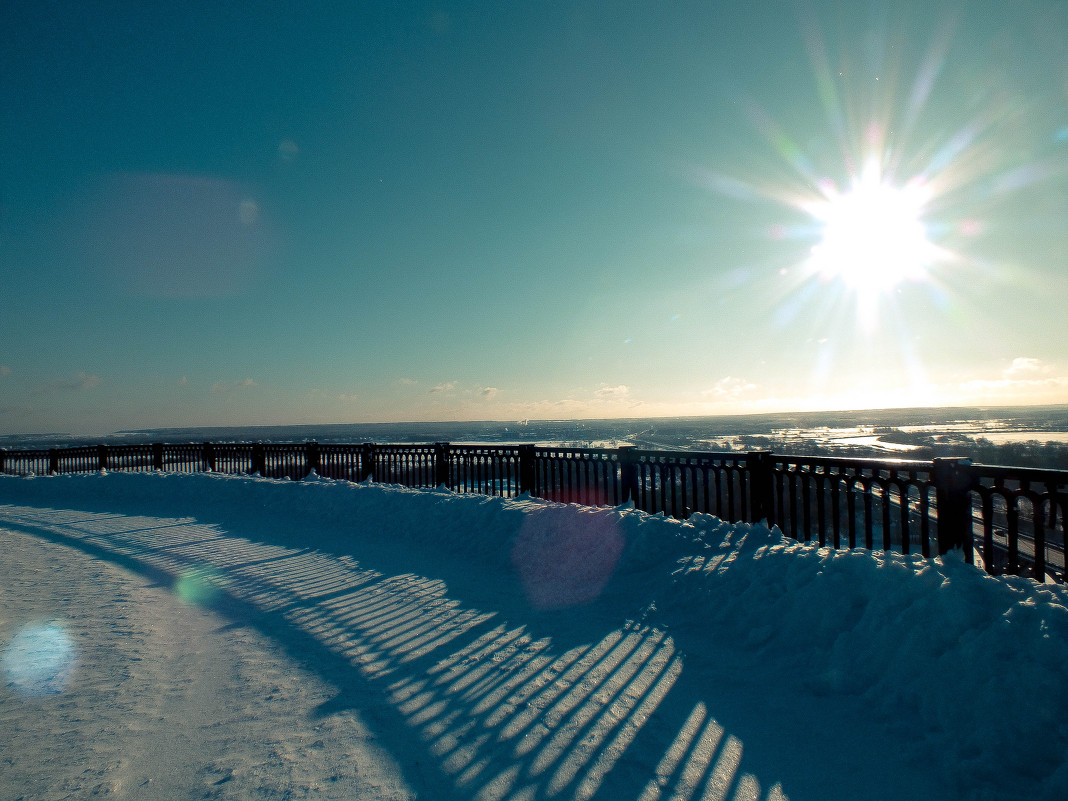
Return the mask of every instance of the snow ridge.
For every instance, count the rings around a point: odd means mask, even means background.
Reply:
[[[876,797],[852,785],[835,796],[814,776],[861,758],[887,764],[887,776],[909,772],[940,787],[941,798],[1055,799],[1068,781],[1068,692],[1063,684],[1068,657],[1068,588],[1012,577],[991,577],[954,555],[935,559],[861,550],[837,552],[791,541],[763,525],[728,524],[707,514],[680,521],[623,507],[594,509],[524,497],[509,499],[324,480],[313,475],[303,483],[207,474],[114,474],[0,479],[0,503],[105,510],[210,520],[269,542],[308,538],[299,544],[328,553],[359,553],[372,561],[401,546],[411,572],[444,580],[452,596],[526,622],[532,637],[547,632],[564,642],[581,640],[602,623],[661,631],[670,637],[712,711],[752,751],[763,755],[784,778],[783,788],[819,786],[824,797]]]

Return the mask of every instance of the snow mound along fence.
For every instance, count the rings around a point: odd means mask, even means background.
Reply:
[[[214,472],[300,479],[313,473],[326,478],[394,484],[415,488],[445,487],[459,493],[473,493],[510,498],[525,493],[550,500],[604,507],[630,502],[639,510],[684,519],[695,513],[709,513],[729,522],[768,522],[795,540],[831,546],[935,555],[957,550],[992,574],[1026,575],[1040,581],[1065,582],[1065,521],[1068,514],[1068,471],[977,465],[961,459],[922,461],[791,456],[767,452],[711,453],[555,447],[526,444],[459,445],[447,443],[420,444],[210,443],[107,445],[0,452],[0,473],[19,475],[111,471]]]
[[[532,634],[562,641],[597,640],[602,622],[634,621],[670,636],[688,671],[676,692],[699,690],[702,701],[716,702],[740,739],[755,752],[781,742],[763,731],[777,726],[809,736],[817,757],[801,757],[791,770],[823,772],[825,749],[856,749],[849,726],[863,726],[865,746],[887,754],[887,734],[895,737],[891,752],[903,772],[936,763],[949,799],[1060,799],[1068,775],[1068,703],[1063,665],[1068,664],[1068,585],[1041,585],[1021,577],[991,577],[965,562],[959,552],[935,558],[858,549],[843,551],[793,541],[762,524],[732,523],[698,512],[684,521],[640,512],[628,504],[607,508],[559,504],[523,495],[515,499],[326,480],[314,475],[300,482],[220,475],[146,472],[0,479],[0,521],[17,526],[33,513],[80,510],[58,530],[70,532],[89,511],[197,523],[197,543],[214,536],[325,554],[430,577],[446,584],[452,596],[527,626]],[[102,547],[147,530],[142,523],[117,525],[118,534],[92,535]],[[735,709],[728,700],[750,694],[754,702]],[[174,552],[166,533],[153,541]]]

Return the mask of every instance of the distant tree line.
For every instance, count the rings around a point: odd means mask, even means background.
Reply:
[[[995,443],[981,437],[960,443],[934,442],[929,445],[922,445],[913,453],[922,454],[916,458],[930,459],[937,456],[960,455],[982,464],[1000,464],[1025,467],[1068,470],[1068,443],[1036,441]]]
[[[937,457],[963,457],[980,464],[1003,465],[1049,469],[1068,470],[1068,443],[1031,440],[996,443],[982,437],[974,438],[958,434],[935,434],[902,432],[895,429],[878,435],[882,441],[913,446],[910,450],[895,453],[876,446],[849,444],[833,444],[763,435],[744,435],[737,438],[743,450],[771,450],[779,454],[871,458],[900,458],[914,460],[930,460]]]

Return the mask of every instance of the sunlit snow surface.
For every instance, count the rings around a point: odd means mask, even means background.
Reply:
[[[1068,781],[1068,589],[1014,577],[991,578],[953,555],[942,560],[865,551],[836,552],[790,541],[761,525],[730,525],[705,514],[680,522],[624,508],[584,509],[523,497],[514,500],[321,480],[293,482],[199,474],[96,474],[37,478],[0,477],[0,528],[40,532],[87,547],[97,558],[113,551],[171,573],[170,588],[187,604],[210,604],[230,596],[285,619],[273,636],[298,628],[319,638],[392,707],[403,733],[391,738],[411,748],[396,759],[434,765],[452,785],[448,798],[792,799],[1059,799]],[[18,633],[3,644],[5,665],[38,665],[49,693],[60,689],[56,643],[36,650]]]

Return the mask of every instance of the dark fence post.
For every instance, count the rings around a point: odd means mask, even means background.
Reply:
[[[267,472],[266,465],[266,456],[264,444],[260,442],[255,442],[252,447],[250,472],[254,474],[258,473],[261,477],[265,477]]]
[[[435,459],[434,466],[434,483],[436,487],[449,487],[450,469],[449,459],[450,449],[450,443],[446,442],[436,442],[434,446]]]
[[[5,473],[6,469],[6,450],[0,448],[0,474]]]
[[[58,473],[59,469],[58,463],[59,455],[58,450],[54,448],[48,450],[49,460],[49,474],[53,474]]]
[[[216,472],[216,468],[217,464],[214,444],[210,442],[204,442],[202,448],[202,452],[201,459],[203,472]]]
[[[937,511],[937,544],[939,556],[953,549],[964,549],[966,562],[972,563],[972,556],[970,547],[972,520],[970,492],[973,481],[970,460],[962,458],[945,457],[933,459],[932,479],[936,489]]]
[[[364,443],[360,449],[360,460],[359,481],[374,480],[376,453],[376,445],[373,443]]]
[[[519,485],[519,494],[527,493],[533,496],[535,491],[536,472],[535,467],[535,446],[531,444],[518,445],[519,456],[518,475]]]
[[[765,521],[769,526],[774,524],[774,491],[772,451],[751,451],[746,454],[745,464],[749,480],[749,522],[756,522]]]
[[[108,447],[102,444],[97,446],[98,466],[98,470],[105,471],[109,468],[108,453]]]
[[[163,443],[153,443],[152,448],[153,469],[157,471],[162,471],[164,468],[164,447]]]
[[[620,495],[621,503],[633,502],[636,509],[638,505],[639,486],[638,461],[634,453],[635,448],[631,445],[620,446],[617,450],[620,467]]]
[[[321,469],[320,458],[320,451],[318,443],[314,441],[310,441],[305,444],[305,478],[313,472],[319,474]]]

